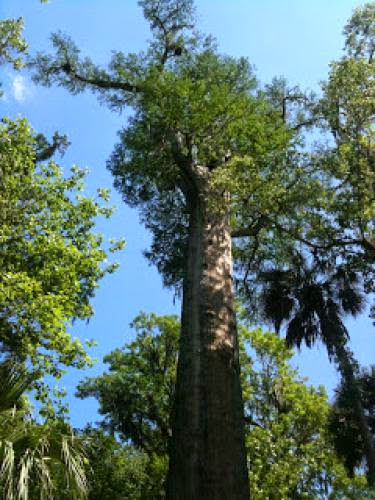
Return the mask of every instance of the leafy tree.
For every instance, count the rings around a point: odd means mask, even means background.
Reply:
[[[347,477],[343,466],[337,458],[327,431],[327,422],[330,409],[323,389],[316,390],[305,385],[295,370],[291,369],[288,363],[292,353],[283,340],[270,333],[263,333],[259,330],[251,331],[240,328],[241,346],[242,385],[244,396],[246,431],[246,441],[250,470],[252,499],[316,498],[328,498],[330,492],[336,494],[330,498],[358,498],[367,491],[365,478],[357,476],[351,479]],[[83,380],[78,387],[78,397],[94,397],[100,402],[100,412],[104,417],[100,428],[116,435],[125,443],[129,441],[148,458],[141,469],[150,479],[142,498],[165,498],[162,486],[167,470],[167,452],[169,437],[169,416],[168,407],[173,404],[175,375],[178,350],[179,325],[175,317],[140,314],[133,322],[137,335],[134,341],[106,356],[105,360],[109,365],[109,371],[101,376]],[[98,483],[103,465],[105,475],[109,473],[117,462],[115,453],[102,450],[98,456],[109,457],[101,462],[90,462],[95,472],[99,466]],[[127,471],[119,466],[121,477],[126,477]],[[100,434],[104,448],[107,438]],[[135,478],[143,483],[143,478],[133,474]],[[99,483],[93,490],[102,491]],[[150,483],[155,485],[150,491]]]
[[[102,246],[102,237],[91,232],[97,215],[109,216],[112,210],[100,205],[100,198],[107,196],[106,192],[99,191],[97,201],[78,194],[82,187],[83,171],[75,168],[70,177],[63,177],[60,168],[52,161],[43,165],[36,164],[36,140],[25,120],[14,122],[5,119],[0,127],[0,146],[1,150],[0,169],[1,178],[0,191],[0,270],[0,345],[3,352],[22,361],[29,361],[40,375],[46,373],[59,376],[63,365],[82,367],[90,362],[79,339],[73,339],[68,332],[69,324],[74,318],[88,319],[93,313],[90,301],[100,280],[105,274],[114,270],[115,265],[103,266],[106,254]]]
[[[42,424],[37,424],[32,417],[29,405],[23,395],[26,390],[30,389],[33,377],[29,375],[21,365],[12,361],[5,361],[0,366],[0,376],[1,380],[0,395],[0,490],[2,498],[26,500],[30,498],[50,499],[61,498],[59,490],[65,490],[69,498],[86,498],[88,486],[85,470],[85,462],[86,458],[81,441],[74,434],[71,428],[60,419],[48,419]]]
[[[100,426],[105,430],[117,435],[125,442],[129,440],[149,458],[143,466],[148,477],[152,478],[153,489],[143,498],[162,498],[163,484],[168,463],[166,458],[171,435],[170,410],[174,400],[179,329],[179,322],[175,316],[165,316],[147,315],[142,313],[131,324],[137,335],[135,340],[121,349],[117,349],[104,358],[104,362],[108,363],[110,367],[109,373],[94,378],[86,379],[78,385],[78,396],[82,398],[93,396],[100,402],[100,414],[106,416]]]
[[[282,104],[287,115],[290,99],[304,100],[311,112],[310,119],[326,137],[326,143],[312,147],[304,167],[313,171],[316,188],[320,189],[322,197],[310,190],[313,184],[308,187],[305,194],[305,205],[291,217],[284,203],[278,217],[268,212],[254,222],[253,227],[257,235],[250,243],[242,243],[236,252],[237,268],[243,279],[242,287],[249,302],[249,311],[257,309],[257,287],[260,275],[270,267],[279,268],[292,266],[293,255],[298,251],[314,262],[323,261],[333,267],[346,263],[348,268],[359,273],[362,277],[365,293],[373,291],[375,250],[373,236],[374,206],[373,202],[374,182],[374,132],[373,125],[374,103],[373,59],[374,3],[371,2],[355,10],[352,17],[344,28],[345,41],[345,52],[340,60],[331,63],[329,78],[322,86],[322,97],[309,99],[296,89],[290,94],[283,80],[275,80],[269,88],[269,96]],[[274,233],[268,234],[262,226],[262,217],[273,217]]]
[[[138,55],[115,52],[107,70],[98,67],[89,59],[81,59],[79,50],[69,38],[57,33],[51,37],[57,52],[55,56],[40,54],[33,63],[37,68],[36,80],[46,85],[58,84],[75,94],[90,89],[114,111],[130,105],[134,111],[128,125],[119,135],[120,140],[108,164],[115,178],[115,184],[127,203],[140,208],[142,219],[155,236],[149,255],[162,273],[166,284],[182,289],[182,321],[176,392],[172,422],[168,497],[221,498],[247,498],[248,491],[237,334],[232,291],[232,237],[241,238],[235,254],[245,275],[244,283],[256,254],[256,263],[286,258],[297,243],[321,253],[343,249],[343,255],[368,252],[367,239],[356,235],[360,206],[346,213],[343,224],[336,224],[336,213],[343,214],[340,196],[330,195],[339,175],[304,151],[302,130],[314,123],[317,111],[315,103],[297,89],[288,89],[282,81],[275,81],[268,88],[259,89],[247,60],[224,57],[218,54],[212,41],[196,35],[193,29],[193,0],[141,0],[140,4],[150,25],[153,37],[148,50]],[[356,187],[351,183],[348,192]]]
[[[373,59],[375,20],[375,3],[371,2],[355,10],[344,31],[346,38],[346,50],[342,59],[332,64],[328,81],[323,86],[322,113],[327,127],[332,133],[335,144],[322,154],[328,170],[336,179],[334,209],[335,224],[345,228],[345,236],[356,237],[366,251],[361,254],[350,252],[348,256],[340,252],[340,259],[347,258],[351,268],[362,271],[367,292],[373,292],[374,276],[373,265],[375,258],[374,221],[375,158],[374,153],[374,99],[375,85],[373,77],[375,63]]]
[[[100,430],[89,427],[83,431],[83,437],[87,447],[86,453],[89,461],[89,485],[88,500],[108,499],[120,500],[125,498],[129,500],[157,499],[164,498],[163,484],[166,471],[166,459],[159,458],[160,464],[157,468],[157,460],[134,446],[130,444],[121,444],[112,436]]]
[[[26,52],[27,45],[22,36],[23,24],[22,19],[7,19],[3,20],[0,20],[0,64],[10,63],[14,69],[18,69],[21,67],[22,63],[21,55]]]
[[[327,430],[327,426],[330,409],[325,392],[323,388],[316,389],[306,385],[305,380],[300,378],[297,371],[290,367],[289,361],[293,354],[284,341],[272,333],[265,333],[260,330],[250,331],[243,328],[241,332],[242,346],[242,367],[245,410],[245,417],[249,427],[246,439],[250,464],[251,494],[254,499],[262,499],[343,498],[366,498],[369,493],[365,477],[358,475],[349,479],[341,462],[337,457]]]
[[[127,345],[122,349],[117,349],[105,357],[104,362],[110,364],[110,372],[100,377],[85,380],[78,385],[78,397],[95,396],[101,403],[100,413],[107,416],[102,425],[107,430],[118,433],[123,440],[131,439],[133,443],[141,449],[149,453],[156,453],[162,456],[167,453],[168,441],[171,435],[171,429],[169,421],[169,412],[174,396],[176,373],[176,362],[178,347],[179,322],[176,316],[158,316],[154,314],[148,315],[142,313],[134,319],[130,326],[135,329],[136,335],[135,341]]]
[[[24,65],[23,56],[26,55],[28,46],[22,34],[24,25],[22,17],[17,19],[8,19],[0,20],[0,66],[4,64],[11,64],[14,70],[18,70]],[[41,3],[45,3],[49,0],[40,0]]]
[[[68,144],[67,137],[55,133],[50,144],[42,134],[34,134],[25,120],[13,121],[4,118],[0,126],[0,270],[0,351],[21,361],[29,360],[40,375],[47,372],[59,377],[62,365],[83,366],[90,361],[79,341],[71,338],[68,332],[69,322],[76,318],[87,319],[93,314],[89,301],[93,295],[98,282],[103,275],[114,270],[115,266],[103,266],[106,255],[102,247],[102,237],[91,232],[95,217],[100,215],[109,216],[112,210],[100,205],[100,198],[108,199],[108,192],[99,189],[97,201],[78,195],[83,186],[84,171],[74,168],[71,177],[64,178],[59,167],[53,162],[41,166],[38,162],[49,160],[56,151],[63,153]],[[0,65],[10,63],[15,70],[23,66],[22,56],[26,53],[27,45],[22,36],[23,22],[22,18],[0,20]],[[44,392],[39,384],[40,395]]]
[[[290,238],[282,242],[257,239],[256,243],[260,248],[241,249],[240,260],[245,261],[242,265],[246,296],[252,306],[258,301],[266,317],[271,318],[277,332],[283,320],[288,321],[287,338],[290,343],[300,345],[303,339],[309,347],[319,336],[325,342],[330,356],[334,357],[346,385],[350,387],[354,412],[368,464],[369,482],[374,485],[375,456],[374,447],[355,378],[359,373],[358,366],[346,344],[348,333],[342,321],[344,313],[357,314],[361,309],[361,289],[366,292],[373,291],[374,254],[373,235],[373,200],[374,180],[373,115],[374,109],[372,96],[374,91],[373,72],[373,37],[375,22],[375,4],[371,3],[356,10],[344,30],[346,38],[346,53],[340,61],[332,63],[329,79],[323,86],[323,95],[316,109],[322,124],[332,135],[329,147],[321,147],[314,152],[314,159],[321,167],[321,180],[325,180],[322,186],[326,201],[317,203],[311,212],[307,209],[300,212],[304,217],[300,227],[308,228],[303,237],[296,238],[298,245]],[[294,256],[301,252],[312,267],[308,269],[301,261],[296,263]],[[314,235],[324,234],[325,239],[311,240]],[[262,286],[266,282],[265,293],[256,294]],[[251,251],[255,249],[259,254],[255,257]],[[295,226],[289,234],[295,236]],[[253,260],[247,261],[249,253]]]

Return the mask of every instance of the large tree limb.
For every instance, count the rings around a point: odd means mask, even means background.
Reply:
[[[328,244],[319,244],[308,240],[293,230],[286,228],[276,221],[263,214],[258,222],[259,224],[261,219],[262,227],[264,227],[264,222],[268,221],[270,225],[275,227],[281,232],[283,232],[291,236],[298,241],[315,250],[320,251],[327,251],[337,247],[343,247],[353,245],[359,245],[371,256],[375,259],[375,246],[365,238],[349,239],[339,239],[333,240]],[[255,237],[259,232],[258,224],[247,227],[233,230],[231,234],[232,238]]]
[[[122,90],[131,93],[139,93],[143,91],[142,87],[138,84],[132,84],[128,82],[122,82],[109,79],[97,78],[89,78],[79,74],[75,71],[69,62],[68,62],[59,68],[72,79],[91,86],[98,88],[105,89]]]

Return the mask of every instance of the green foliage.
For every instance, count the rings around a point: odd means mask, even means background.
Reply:
[[[159,468],[156,456],[153,461],[153,468],[149,468],[151,460],[147,454],[129,444],[121,444],[112,436],[104,433],[103,431],[88,428],[83,431],[83,437],[87,444],[87,454],[89,462],[89,471],[90,477],[88,499],[93,500],[109,499],[118,500],[124,499],[133,500],[154,499],[163,498],[162,484],[165,474],[165,460],[159,459]]]
[[[327,126],[334,138],[334,146],[325,151],[322,157],[326,170],[335,180],[335,185],[330,187],[333,194],[331,216],[338,227],[342,228],[345,239],[356,238],[366,252],[353,253],[347,257],[340,251],[340,258],[347,258],[353,269],[359,269],[363,273],[366,292],[373,292],[374,276],[373,264],[375,255],[374,224],[375,207],[373,195],[375,183],[374,154],[374,123],[373,118],[375,110],[374,95],[375,91],[373,54],[374,48],[375,4],[371,2],[355,10],[344,31],[346,38],[346,53],[342,59],[332,64],[329,79],[323,86],[322,112]]]
[[[263,183],[262,170],[258,169],[249,162],[249,167],[245,168],[236,160],[231,182],[235,196],[242,191],[244,199],[247,188],[252,212],[247,212],[249,203],[237,207],[237,224],[239,228],[247,226],[248,230],[241,233],[245,236],[250,235],[249,239],[240,239],[235,250],[235,258],[240,288],[249,303],[249,311],[258,309],[258,286],[263,274],[271,268],[284,269],[292,265],[295,251],[302,253],[314,264],[335,267],[337,262],[358,273],[363,278],[362,289],[367,293],[373,291],[375,250],[374,241],[374,130],[373,126],[374,106],[374,64],[373,57],[374,3],[370,3],[356,10],[345,29],[346,43],[346,53],[342,59],[332,63],[329,78],[322,86],[322,97],[306,96],[298,89],[288,89],[285,82],[277,80],[265,89],[265,97],[276,106],[278,101],[289,128],[295,131],[296,123],[316,126],[324,136],[306,151],[302,134],[296,134],[293,144],[295,149],[289,150],[280,174],[275,167],[274,183]],[[276,159],[277,165],[282,166],[280,159]]]
[[[250,331],[242,327],[241,334],[242,344],[241,348],[243,388],[246,419],[248,423],[247,441],[252,497],[260,500],[265,498],[282,500],[292,498],[361,498],[366,492],[366,478],[359,476],[350,481],[347,477],[343,466],[336,456],[327,431],[327,421],[330,409],[323,387],[315,389],[306,385],[304,380],[299,377],[297,371],[290,367],[289,361],[293,354],[282,339],[271,333],[265,333],[260,330]]]
[[[80,341],[71,337],[68,331],[72,319],[88,319],[93,313],[90,301],[101,277],[115,269],[116,265],[103,265],[106,255],[102,245],[102,237],[92,232],[95,218],[100,215],[108,217],[112,210],[100,204],[100,194],[96,200],[80,195],[84,171],[74,167],[69,177],[64,177],[59,167],[53,162],[43,165],[36,165],[35,140],[26,122],[5,120],[0,128],[0,146],[1,150],[0,169],[1,174],[0,195],[0,273],[0,335],[1,349],[21,360],[29,360],[40,374],[45,373],[59,376],[62,365],[82,367],[90,362]]]
[[[27,49],[27,45],[22,36],[23,26],[23,22],[22,17],[18,19],[10,19],[0,20],[0,66],[9,63],[16,71],[22,67],[23,63],[22,55],[24,55]],[[0,97],[4,94],[0,89]]]
[[[285,169],[276,169],[276,159],[282,155],[291,136],[284,129],[281,119],[263,98],[252,95],[257,85],[249,63],[244,59],[237,60],[217,55],[213,47],[208,46],[198,53],[185,55],[162,72],[153,70],[144,82],[145,92],[137,101],[137,110],[128,127],[120,132],[120,140],[107,164],[115,179],[115,186],[120,190],[125,201],[129,204],[140,208],[142,220],[154,236],[151,251],[146,254],[162,273],[166,285],[180,287],[183,274],[187,236],[188,206],[185,198],[192,187],[188,178],[177,163],[193,161],[197,168],[207,169],[211,178],[211,188],[218,196],[210,198],[213,210],[221,202],[221,192],[228,191],[232,192],[233,222],[240,218],[237,214],[239,205],[247,198],[250,207],[249,183],[253,185],[252,191],[259,201],[267,191],[267,200],[272,189],[281,190],[281,178],[284,174],[284,186],[291,173],[280,174]],[[240,172],[248,183],[239,192]],[[229,162],[224,161],[230,156],[234,159]],[[271,201],[263,202],[269,206]]]
[[[100,414],[107,416],[102,424],[104,428],[118,434],[124,440],[130,439],[140,449],[150,454],[155,453],[162,457],[167,453],[168,441],[171,434],[169,416],[174,394],[174,386],[176,374],[176,361],[178,349],[179,326],[178,317],[149,315],[142,313],[131,324],[137,335],[135,340],[121,349],[117,349],[105,357],[104,361],[110,365],[109,372],[99,377],[86,379],[78,385],[78,396],[82,398],[90,396],[96,397],[100,402]]]
[[[24,57],[27,53],[28,46],[22,34],[24,26],[23,18],[19,18],[17,19],[8,19],[0,20],[0,65],[9,64],[16,70],[21,69],[24,65],[23,55]],[[50,0],[38,0],[42,3],[46,3]],[[1,89],[0,91],[0,97],[2,94]]]
[[[0,20],[0,65],[7,63],[10,63],[14,69],[19,69],[22,65],[22,60],[21,55],[25,53],[27,45],[24,39],[22,38],[23,22],[22,18],[16,19],[12,19]]]
[[[356,8],[352,16],[344,30],[344,34],[346,37],[346,48],[350,57],[359,57],[368,59],[371,62],[373,56],[375,45],[375,2],[370,2],[360,7]]]
[[[22,56],[26,55],[26,52],[28,47],[26,42],[22,35],[24,25],[22,17],[17,19],[8,19],[0,20],[0,66],[4,64],[9,64],[16,70],[21,69],[24,63]],[[40,0],[41,3],[45,3],[50,0]]]
[[[0,369],[1,382],[0,393],[0,491],[1,497],[10,500],[17,499],[21,500],[34,499],[49,499],[60,498],[60,490],[65,490],[70,498],[78,499],[86,497],[88,485],[85,470],[86,458],[81,440],[76,437],[70,427],[60,419],[48,419],[42,424],[36,423],[31,414],[29,405],[23,395],[26,389],[30,389],[33,377],[28,374],[22,365],[8,361],[1,364]]]
[[[337,458],[327,430],[327,424],[330,408],[324,390],[310,388],[289,365],[292,353],[283,340],[270,333],[264,333],[259,330],[250,331],[242,327],[240,332],[241,344],[242,379],[247,429],[247,444],[253,497],[257,499],[318,498],[359,498],[367,494],[365,477],[359,476],[349,479],[342,464]],[[177,319],[173,317],[140,314],[132,323],[138,335],[133,342],[107,356],[111,368],[104,375],[81,382],[78,391],[80,397],[94,396],[100,402],[100,412],[105,418],[101,424],[104,429],[116,434],[125,442],[130,440],[143,458],[143,470],[150,479],[146,486],[154,485],[153,495],[144,493],[143,498],[159,498],[155,491],[162,495],[162,486],[167,464],[166,456],[169,436],[169,413],[173,400],[179,326]],[[103,459],[103,475],[112,474],[110,456],[118,457],[111,451],[108,456],[109,464]],[[125,447],[118,453],[135,453],[133,449]],[[101,466],[96,460],[93,464],[94,471]],[[112,439],[99,434],[104,441]],[[142,484],[142,477],[135,476]],[[106,456],[104,450],[98,455]],[[118,468],[123,471],[125,481],[126,470]]]
[[[110,364],[109,372],[99,377],[84,380],[78,387],[78,396],[82,398],[93,396],[100,402],[100,413],[105,416],[102,427],[119,436],[124,442],[131,441],[139,451],[135,452],[128,448],[119,453],[133,453],[143,463],[143,469],[148,481],[142,480],[141,485],[142,496],[133,498],[163,498],[164,481],[168,463],[167,456],[168,446],[171,430],[169,421],[171,408],[173,403],[178,346],[179,324],[177,317],[149,315],[142,313],[131,324],[137,334],[136,339],[122,349],[117,349],[105,357],[104,361]],[[109,473],[107,466],[104,473]],[[124,477],[128,474],[124,471]]]

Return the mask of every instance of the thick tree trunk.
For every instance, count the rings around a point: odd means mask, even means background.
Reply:
[[[222,211],[213,212],[207,205],[207,197],[196,194],[189,198],[190,214],[189,242],[183,291],[182,324],[170,457],[170,466],[167,484],[167,496],[169,500],[195,499],[214,500],[245,500],[249,498],[248,476],[244,436],[244,426],[236,322],[234,310],[231,269],[232,260],[230,231],[227,214]]]
[[[359,427],[361,438],[363,442],[367,465],[367,477],[369,485],[373,487],[375,486],[375,450],[368,424],[364,411],[362,403],[361,394],[357,384],[352,360],[350,352],[346,349],[345,345],[340,344],[336,346],[336,350],[337,360],[339,364],[339,369],[347,385],[351,390],[353,397],[353,410]]]

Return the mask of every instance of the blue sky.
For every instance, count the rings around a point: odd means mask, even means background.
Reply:
[[[354,8],[364,3],[350,0],[197,0],[198,26],[201,31],[212,34],[218,39],[220,51],[235,56],[247,56],[255,67],[258,78],[263,82],[268,82],[275,76],[285,76],[291,85],[318,90],[320,81],[327,77],[330,61],[339,58],[343,44],[342,29]],[[127,325],[140,310],[162,314],[179,313],[179,302],[174,302],[172,293],[164,289],[156,270],[148,265],[142,255],[150,240],[149,236],[139,223],[137,213],[125,206],[116,192],[112,191],[112,201],[119,208],[110,221],[99,221],[96,229],[107,237],[126,237],[126,248],[117,258],[121,265],[117,273],[104,279],[94,300],[95,316],[88,324],[75,324],[72,334],[81,338],[95,338],[99,345],[91,353],[100,360],[93,369],[84,372],[71,369],[62,381],[68,391],[72,423],[77,427],[97,419],[95,412],[97,406],[94,400],[76,400],[73,396],[77,383],[85,376],[92,376],[103,371],[102,356],[133,338]],[[37,87],[31,83],[27,73],[15,73],[7,68],[2,71],[1,78],[6,95],[0,101],[0,116],[26,116],[36,130],[50,136],[56,130],[69,136],[71,146],[63,159],[58,161],[67,171],[72,164],[90,168],[90,174],[87,180],[87,194],[93,195],[98,187],[111,187],[112,179],[104,166],[117,140],[116,133],[126,122],[126,115],[115,114],[99,104],[94,96],[88,93],[72,96],[62,89]],[[25,22],[25,35],[30,47],[30,53],[50,48],[49,33],[60,30],[72,36],[84,55],[90,56],[100,65],[109,60],[112,50],[136,52],[144,48],[150,33],[135,0],[53,0],[48,4],[41,5],[37,0],[0,0],[0,18],[23,17]],[[304,350],[292,360],[314,385],[324,384],[330,392],[336,384],[337,378],[333,366],[329,365],[324,347],[318,347],[312,350]],[[355,354],[362,364],[367,365],[375,359],[375,348],[371,322],[365,317],[348,322]]]

